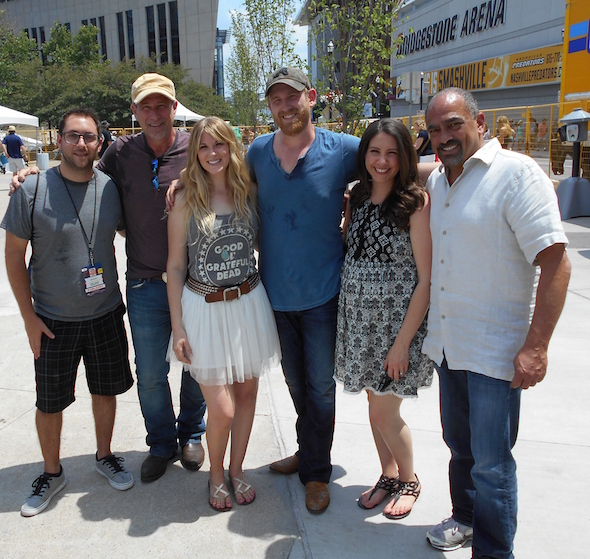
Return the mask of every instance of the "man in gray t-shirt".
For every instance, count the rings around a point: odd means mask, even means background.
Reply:
[[[60,440],[63,410],[74,401],[74,387],[78,366],[83,356],[96,425],[97,445],[94,468],[108,480],[112,487],[119,490],[129,489],[134,483],[133,477],[122,464],[123,459],[110,452],[116,405],[116,395],[127,391],[133,384],[128,357],[128,346],[123,320],[125,311],[118,283],[113,242],[117,229],[122,229],[123,212],[117,189],[113,181],[102,172],[93,169],[93,163],[101,144],[98,132],[99,121],[93,110],[79,109],[66,113],[60,122],[57,143],[63,155],[59,167],[28,178],[21,189],[14,193],[1,226],[6,230],[6,261],[8,277],[23,318],[31,349],[34,355],[37,396],[36,424],[44,462],[44,472],[32,483],[33,491],[21,509],[22,516],[32,516],[44,511],[53,496],[66,485],[65,474],[60,462]],[[25,254],[30,241],[33,253],[27,270]]]

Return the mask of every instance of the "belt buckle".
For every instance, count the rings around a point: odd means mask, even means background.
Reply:
[[[233,291],[237,291],[237,297],[236,297],[238,300],[241,296],[241,290],[240,286],[232,286],[234,287],[229,287],[224,289],[223,292],[223,298],[224,302],[227,301],[227,293]]]

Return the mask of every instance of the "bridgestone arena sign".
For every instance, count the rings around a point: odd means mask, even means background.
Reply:
[[[506,5],[506,0],[489,0],[466,10],[462,18],[458,14],[404,35],[397,48],[397,56],[403,56],[456,40],[457,36],[463,37],[472,35],[505,23]],[[463,22],[459,28],[459,21]]]

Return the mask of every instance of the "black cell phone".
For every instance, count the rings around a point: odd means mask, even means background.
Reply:
[[[377,392],[381,392],[385,391],[388,387],[393,381],[393,380],[387,373],[387,371],[382,371],[381,375],[380,376],[379,383],[377,387]]]

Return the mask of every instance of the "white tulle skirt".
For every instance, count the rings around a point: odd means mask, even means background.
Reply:
[[[255,289],[235,300],[224,302],[207,303],[204,297],[184,287],[181,301],[183,317],[182,321],[192,350],[191,365],[183,364],[185,370],[188,370],[193,378],[203,385],[219,385],[241,383],[248,379],[256,378],[281,362],[281,354],[279,340],[274,316],[265,290],[261,282]],[[179,362],[173,351],[173,340],[171,335],[167,356],[169,362]]]

